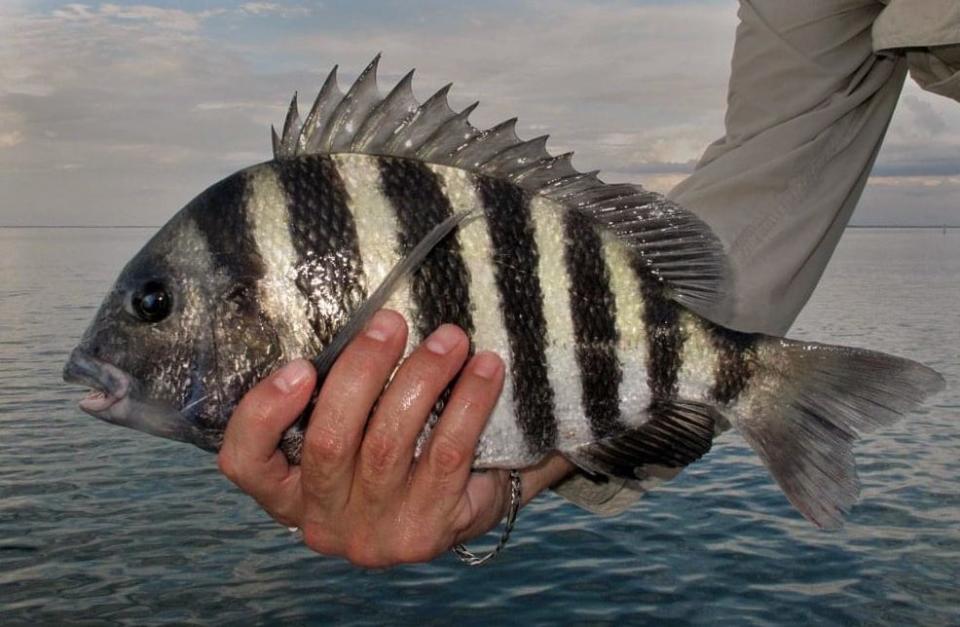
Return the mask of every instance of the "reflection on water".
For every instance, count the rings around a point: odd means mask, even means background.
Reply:
[[[119,268],[149,237],[151,230],[17,230],[0,230],[0,534],[0,615],[7,622],[95,619],[97,623],[211,622],[336,620],[361,624],[479,622],[579,621],[597,624],[642,620],[701,624],[824,623],[943,624],[960,622],[957,579],[960,556],[960,286],[960,230],[848,230],[823,281],[791,335],[867,347],[918,358],[944,373],[949,387],[926,408],[857,445],[863,500],[840,533],[817,532],[795,513],[736,434],[726,434],[707,457],[623,515],[603,521],[548,495],[521,513],[515,539],[500,560],[482,569],[469,569],[450,559],[383,572],[367,572],[309,553],[216,472],[213,458],[197,449],[109,426],[83,414],[74,405],[80,391],[59,383],[62,364]]]

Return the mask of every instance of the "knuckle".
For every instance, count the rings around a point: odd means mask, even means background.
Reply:
[[[466,415],[478,415],[490,411],[498,396],[498,388],[489,381],[473,376],[465,379],[463,383],[456,391],[456,401],[459,411]]]
[[[309,450],[315,463],[324,467],[331,467],[338,466],[348,460],[352,453],[349,441],[345,434],[334,428],[320,424],[313,424],[307,431],[305,439],[305,445]],[[325,419],[320,423],[329,422],[336,424],[337,420],[329,421]]]
[[[398,465],[400,454],[400,448],[395,438],[383,433],[371,432],[364,438],[361,467],[361,480],[374,484],[380,484],[387,473]]]
[[[312,551],[325,555],[337,555],[339,546],[333,540],[329,533],[322,527],[314,524],[306,525],[302,530],[303,540],[305,545]]]
[[[277,403],[271,403],[270,395],[264,390],[256,388],[243,397],[235,412],[235,416],[240,415],[244,423],[261,424],[269,417],[270,411]]]
[[[218,467],[221,473],[234,483],[238,483],[240,479],[240,475],[239,470],[232,455],[222,451],[218,454],[217,461]]]
[[[452,375],[450,365],[456,361],[456,353],[452,352],[445,355],[438,355],[425,349],[420,349],[411,356],[407,363],[407,369],[411,378],[422,380],[441,387],[446,384]]]
[[[399,357],[394,349],[361,334],[343,353],[337,362],[337,366],[343,369],[343,375],[357,381],[375,378],[380,368],[371,368],[372,364],[387,367],[394,364]]]
[[[439,478],[445,478],[462,468],[470,456],[470,447],[466,445],[456,437],[448,433],[439,432],[435,436],[435,440],[430,450],[428,462],[431,474]]]
[[[430,561],[445,550],[440,540],[441,534],[430,531],[434,528],[429,525],[419,525],[404,536],[406,540],[398,545],[396,552],[396,561],[402,563],[416,563]]]
[[[412,546],[402,547],[397,561],[403,563],[420,563],[430,561],[442,551],[438,551],[431,545],[422,545]]]
[[[349,542],[343,556],[354,565],[364,568],[382,568],[393,565],[395,561],[389,559],[384,555],[374,546],[364,538],[358,538]]]

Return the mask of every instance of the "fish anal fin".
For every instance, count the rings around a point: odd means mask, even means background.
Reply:
[[[717,423],[723,421],[716,409],[708,405],[691,401],[656,401],[649,409],[651,418],[641,426],[622,431],[592,443],[579,447],[567,455],[573,462],[589,473],[633,481],[660,481],[672,479],[681,469],[699,459],[710,450]]]

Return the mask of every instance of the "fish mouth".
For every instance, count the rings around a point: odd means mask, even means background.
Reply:
[[[170,404],[144,399],[143,388],[137,380],[117,366],[92,356],[78,348],[73,351],[63,371],[63,377],[66,382],[79,384],[91,388],[90,392],[78,402],[80,409],[89,414],[106,422],[130,428],[165,438],[192,443],[206,450],[216,451],[219,447],[220,437],[217,433],[211,435],[200,430]]]
[[[90,392],[79,401],[79,407],[84,411],[97,417],[104,417],[103,414],[128,397],[133,387],[131,377],[119,368],[76,349],[72,353],[63,371],[63,377],[66,382],[80,384],[91,388]]]

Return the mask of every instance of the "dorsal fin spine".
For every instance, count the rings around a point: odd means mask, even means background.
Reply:
[[[546,145],[549,135],[542,135],[529,140],[507,147],[483,162],[482,167],[492,175],[502,175],[511,178],[510,174],[519,170],[521,171],[532,163],[538,163],[549,156],[546,150]]]
[[[435,152],[442,158],[436,159],[437,163],[444,163],[444,158],[448,159],[455,149],[468,140],[478,132],[468,121],[469,116],[480,102],[474,102],[459,113],[448,119],[426,138],[414,153],[416,157],[430,162]],[[456,136],[456,126],[463,126],[462,135]]]
[[[335,65],[327,76],[300,131],[298,144],[303,146],[302,152],[311,153],[311,137],[319,139],[322,134],[322,126],[327,120],[327,109],[332,109],[343,96],[339,89],[337,79],[338,65]]]
[[[443,124],[457,114],[450,107],[446,97],[453,83],[448,83],[429,98],[410,115],[408,119],[403,121],[392,137],[384,147],[385,152],[402,156],[408,156],[413,155],[422,143]]]
[[[518,184],[531,187],[548,188],[556,181],[575,173],[572,163],[573,151],[556,156],[552,156],[535,163],[531,163],[526,167],[517,171],[512,175],[514,180]]]
[[[502,122],[487,130],[481,131],[471,138],[457,149],[452,165],[466,168],[475,171],[482,171],[481,167],[490,154],[495,155],[504,149],[515,145],[520,141],[515,132],[517,118],[512,118]]]
[[[350,129],[345,129],[349,124],[352,115],[357,113],[360,108],[366,106],[372,108],[375,102],[375,98],[365,99],[368,94],[375,94],[377,89],[376,82],[376,74],[380,58],[379,52],[363,71],[338,104],[331,115],[330,122],[325,125],[319,146],[322,152],[335,152],[342,148],[344,132],[350,133]]]
[[[272,146],[274,155],[277,159],[280,157],[281,139],[278,134],[274,125],[271,124],[271,129],[270,127]]]
[[[403,111],[403,117],[407,117],[418,107],[412,91],[412,80],[415,70],[410,70],[397,84],[382,101],[375,105],[363,122],[350,145],[350,150],[354,152],[363,152],[370,149],[375,150],[381,148],[384,141],[384,134],[389,135],[395,131],[390,125],[384,122],[394,113],[391,108],[398,107]],[[399,124],[400,120],[394,125]]]
[[[298,96],[296,91],[295,91],[290,103],[284,123],[281,138],[281,150],[285,155],[294,156],[298,151],[297,141],[299,134],[295,131],[301,127],[298,106]]]

